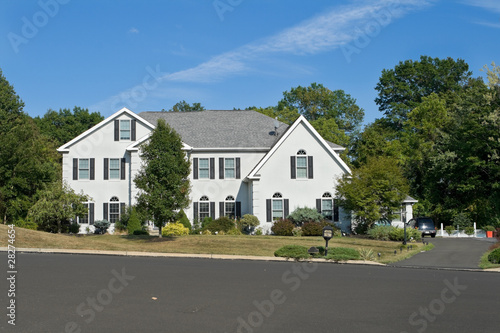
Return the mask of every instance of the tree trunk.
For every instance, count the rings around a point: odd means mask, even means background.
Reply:
[[[159,238],[162,238],[162,227],[160,224],[159,229]]]
[[[58,231],[57,231],[60,235],[61,231],[61,223],[60,219],[57,223],[58,227]]]

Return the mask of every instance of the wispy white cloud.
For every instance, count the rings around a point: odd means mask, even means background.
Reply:
[[[481,25],[488,27],[500,29],[500,22],[498,23],[489,22],[483,21],[477,21],[473,22],[473,23]]]
[[[496,13],[500,13],[500,2],[497,0],[466,0],[461,3],[471,6],[479,7]]]
[[[272,36],[267,37],[245,45],[233,50],[213,57],[209,60],[194,67],[172,73],[165,74],[155,79],[160,83],[179,82],[206,83],[219,81],[229,77],[248,73],[258,68],[258,64],[278,54],[288,54],[301,56],[318,54],[336,49],[355,40],[371,26],[380,29],[397,19],[417,10],[430,5],[432,0],[386,0],[366,1],[356,1],[353,5],[335,7],[326,12],[311,18]],[[120,93],[97,105],[117,105],[116,100],[124,100],[124,96],[133,96],[135,92],[142,90],[144,83]],[[127,106],[125,100],[122,106]]]
[[[137,28],[133,27],[127,32],[134,34],[138,34],[139,32],[139,30]]]

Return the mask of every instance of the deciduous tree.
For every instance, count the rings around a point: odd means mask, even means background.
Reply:
[[[138,202],[138,208],[145,210],[158,228],[160,237],[162,235],[161,230],[166,222],[170,222],[175,220],[178,210],[186,208],[189,204],[190,180],[189,182],[190,163],[182,149],[182,143],[180,135],[173,130],[164,120],[160,119],[147,142],[141,148],[141,157],[144,164],[134,180],[135,183],[140,192],[137,198]]]

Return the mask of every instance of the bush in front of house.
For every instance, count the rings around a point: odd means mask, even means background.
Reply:
[[[489,261],[494,264],[500,264],[500,248],[498,248],[494,250],[488,255],[488,261]]]
[[[250,234],[255,228],[256,227],[260,225],[260,223],[259,219],[255,216],[250,214],[245,214],[238,222],[238,223],[240,227],[240,231]]]
[[[141,236],[144,235],[149,236],[149,232],[146,230],[138,229],[140,230],[135,230],[133,231],[133,235],[137,235]]]
[[[80,225],[76,222],[74,222],[69,225],[69,232],[73,234],[77,234],[79,233]]]
[[[277,257],[281,257],[292,258],[297,259],[308,258],[311,256],[308,252],[308,248],[304,246],[296,245],[286,245],[282,247],[275,251],[274,255]]]
[[[181,209],[177,215],[177,220],[183,225],[190,230],[192,229],[191,223],[190,222],[188,218],[183,209]]]
[[[106,220],[96,220],[94,224],[95,229],[94,233],[97,234],[105,234],[110,225],[110,222]]]
[[[389,237],[392,228],[394,227],[390,226],[375,226],[367,231],[367,235],[371,238],[377,240],[389,241],[390,239],[390,235]]]
[[[162,236],[170,237],[175,236],[180,236],[189,235],[189,229],[179,222],[175,222],[177,223],[169,223],[164,227],[162,229]]]
[[[392,228],[389,234],[390,240],[395,241],[403,241],[404,237],[404,228],[392,227],[390,228]],[[416,229],[407,227],[406,230],[406,239],[409,240],[412,238],[417,241],[421,240],[421,232]]]
[[[293,230],[295,226],[290,220],[286,219],[279,219],[274,222],[272,228],[271,226],[271,231],[277,236],[292,236],[293,234]]]
[[[336,247],[335,247],[328,250],[328,254],[326,257],[326,259],[337,261],[358,260],[360,259],[360,255],[358,251],[358,250],[350,248]]]
[[[336,227],[331,223],[326,222],[322,221],[324,222],[307,222],[302,225],[302,229],[301,229],[303,237],[304,236],[322,236],[323,230],[324,227],[329,226],[333,228],[333,234],[334,236],[339,235],[339,229]]]
[[[319,223],[319,222],[323,221],[324,218],[322,214],[317,211],[316,209],[306,207],[300,208],[300,207],[296,209],[286,218],[288,219],[297,226],[301,226],[306,223],[309,222],[315,222]]]
[[[211,233],[215,234],[215,232],[220,233],[218,232],[223,231],[225,233],[232,229],[235,229],[235,225],[233,220],[228,217],[224,216],[212,221],[206,225],[203,229],[205,230],[209,230]]]

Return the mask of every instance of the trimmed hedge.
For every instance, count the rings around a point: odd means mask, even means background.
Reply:
[[[304,258],[309,258],[311,257],[309,253],[308,254],[308,250],[309,249],[304,246],[296,245],[286,245],[275,251],[274,255],[277,257],[282,257],[299,259]]]
[[[328,259],[338,261],[354,260],[358,260],[360,259],[360,255],[358,251],[358,250],[350,248],[336,247],[328,250],[328,254],[325,259]]]
[[[218,232],[218,233],[222,231],[226,233],[230,230],[235,228],[235,224],[233,220],[227,217],[223,216],[215,220],[210,221],[203,229],[204,230],[208,230],[212,233]]]

